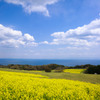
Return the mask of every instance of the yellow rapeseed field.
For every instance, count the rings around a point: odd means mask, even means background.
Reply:
[[[64,72],[74,73],[78,73],[78,74],[82,73],[85,69],[65,69]]]
[[[0,71],[0,100],[100,100],[100,84],[95,84],[83,82],[70,80],[62,79],[50,79],[47,77],[40,75],[24,73],[14,72]]]

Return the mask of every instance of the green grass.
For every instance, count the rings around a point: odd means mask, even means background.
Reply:
[[[60,73],[56,73],[53,71],[48,73],[43,71],[33,71],[19,70],[12,69],[0,68],[0,70],[14,72],[28,73],[35,74],[39,74],[44,76],[48,76],[49,78],[62,79],[76,80],[81,81],[93,83],[95,84],[98,83],[100,84],[100,75],[88,74],[87,74],[79,73],[81,74],[73,73],[64,72]]]

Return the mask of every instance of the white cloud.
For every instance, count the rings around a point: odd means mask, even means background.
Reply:
[[[37,46],[38,44],[39,43],[32,42],[28,42],[27,41],[26,46]]]
[[[65,33],[63,32],[56,32],[50,35],[57,38],[64,38],[65,37]]]
[[[47,8],[47,5],[50,5],[55,3],[59,0],[4,0],[5,2],[15,4],[17,5],[21,5],[25,10],[25,11],[29,13],[34,12],[42,12],[44,15],[49,16],[49,12]]]
[[[15,30],[11,28],[3,26],[4,25],[0,24],[0,44],[1,46],[12,47],[19,47],[21,45],[27,46],[25,45],[29,46],[33,46],[37,44],[38,43],[33,42],[35,41],[33,36],[29,35],[30,34],[25,34],[23,35],[21,31]]]
[[[50,35],[54,37],[55,37],[51,43],[52,44],[58,44],[56,45],[63,44],[67,44],[69,47],[69,45],[76,46],[88,46],[99,45],[100,43],[99,44],[100,37],[99,39],[100,35],[100,19],[95,19],[97,20],[94,20],[90,23],[87,25],[81,26],[83,27],[78,27],[75,29],[69,29],[68,31],[64,32],[56,32]]]
[[[48,41],[42,41],[44,42],[40,42],[40,44],[49,44]]]
[[[21,45],[24,45],[26,43],[23,41],[12,39],[7,39],[9,40],[4,40],[0,42],[0,45],[7,47],[14,47],[18,48],[20,44]]]
[[[29,41],[34,41],[34,37],[28,34],[24,34],[24,40]]]
[[[8,27],[6,27],[0,24],[0,39],[3,38],[1,39],[5,38],[4,39],[11,37],[17,37],[17,38],[21,36],[22,36],[22,32],[20,31],[14,30]]]

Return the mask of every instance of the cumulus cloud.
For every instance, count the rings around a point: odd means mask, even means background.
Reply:
[[[24,35],[23,39],[27,41],[34,41],[34,37],[28,34],[24,34]]]
[[[49,44],[49,42],[47,41],[42,41],[44,42],[40,42],[40,44]]]
[[[81,26],[83,27],[78,27],[75,29],[69,29],[68,31],[64,32],[56,32],[50,35],[54,37],[53,42],[52,40],[51,44],[58,44],[56,45],[60,44],[64,44],[76,46],[88,46],[99,45],[100,43],[100,37],[99,39],[100,35],[100,19],[95,19],[97,20],[94,20],[87,25]]]
[[[19,47],[20,45],[24,45],[24,46],[29,45],[33,46],[38,44],[33,41],[35,41],[34,37],[28,34],[24,34],[24,36],[21,31],[15,30],[9,27],[6,27],[1,24],[0,25],[0,44],[1,46],[12,47]]]
[[[25,10],[25,11],[29,13],[34,12],[42,12],[44,15],[49,16],[49,12],[47,8],[47,5],[50,5],[55,3],[59,0],[4,0],[5,2],[15,4],[17,5],[21,5]]]

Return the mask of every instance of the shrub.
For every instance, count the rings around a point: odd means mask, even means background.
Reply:
[[[92,74],[96,74],[94,73],[100,74],[100,65],[96,65],[98,66],[91,66],[86,69],[85,73]]]
[[[65,72],[62,70],[55,70],[55,72]]]
[[[59,67],[55,69],[55,72],[65,72],[63,70],[65,69],[63,67]]]
[[[52,64],[47,64],[49,65],[44,65],[46,66],[53,70],[59,67],[65,68],[63,67],[66,67],[64,65]]]
[[[49,67],[45,67],[45,72],[51,72],[51,69]]]

